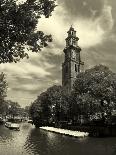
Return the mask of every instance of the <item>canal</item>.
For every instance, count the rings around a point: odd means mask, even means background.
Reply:
[[[33,128],[35,127],[30,124],[25,123],[21,124],[21,129],[20,131],[16,131],[10,130],[1,125],[0,128],[0,155],[116,155],[116,138],[93,138],[89,137],[83,138],[75,138],[61,135],[41,130]]]

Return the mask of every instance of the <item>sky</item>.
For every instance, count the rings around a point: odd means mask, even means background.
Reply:
[[[38,24],[38,30],[42,30],[47,34],[52,34],[53,42],[49,44],[48,48],[44,48],[41,52],[33,53],[29,52],[30,59],[24,59],[17,63],[18,64],[13,63],[9,64],[0,64],[0,71],[6,73],[6,78],[8,85],[7,99],[11,99],[12,101],[16,101],[23,107],[31,104],[37,97],[40,93],[44,91],[49,87],[55,85],[62,85],[62,64],[64,57],[63,50],[65,47],[65,39],[67,36],[67,32],[72,24],[77,32],[77,36],[79,37],[79,45],[82,49],[81,54],[82,60],[85,63],[84,68],[87,69],[92,67],[96,65],[102,64],[107,66],[114,72],[116,72],[116,64],[115,66],[116,58],[116,12],[115,14],[116,6],[116,0],[57,0],[58,5],[50,18],[47,19],[43,17],[40,20]]]

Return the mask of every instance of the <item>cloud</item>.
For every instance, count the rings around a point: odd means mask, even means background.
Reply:
[[[38,30],[41,30],[45,32],[45,34],[52,34],[53,38],[53,42],[49,44],[49,46],[38,53],[33,53],[29,51],[30,58],[27,60],[25,59],[16,64],[12,63],[12,64],[0,64],[0,70],[7,74],[7,79],[9,86],[8,94],[8,98],[18,102],[22,105],[29,105],[41,92],[45,90],[49,87],[55,84],[61,85],[62,81],[62,64],[64,57],[63,49],[65,48],[65,39],[67,36],[67,32],[72,24],[77,32],[77,36],[81,39],[79,41],[79,45],[82,49],[81,55],[82,59],[85,63],[85,69],[86,69],[98,64],[104,64],[108,66],[116,73],[115,61],[116,47],[116,16],[115,12],[116,6],[116,1],[112,0],[109,1],[105,0],[58,0],[58,5],[50,18],[47,19],[43,17],[39,21],[38,26]]]
[[[70,0],[61,1],[59,0],[59,5],[61,5],[56,8],[55,12],[51,18],[46,20],[45,17],[41,19],[39,24],[38,25],[38,29],[43,31],[48,34],[52,34],[53,38],[53,42],[50,46],[51,50],[54,54],[61,54],[60,50],[58,49],[63,49],[65,45],[65,38],[67,37],[67,33],[66,33],[69,28],[72,23],[74,28],[77,30],[77,34],[80,39],[79,44],[84,48],[88,48],[97,44],[101,44],[107,34],[111,31],[114,24],[114,21],[112,15],[112,7],[108,4],[104,3],[106,2],[102,0],[95,0],[93,3],[93,0],[85,0],[87,1],[81,0],[83,1],[76,0],[68,1]],[[100,15],[94,15],[96,10],[97,13],[95,13]],[[85,12],[85,16],[83,13],[83,8]],[[88,6],[87,9],[83,7]],[[70,10],[71,8],[72,12],[70,14]],[[91,16],[88,15],[91,13]]]
[[[0,70],[2,70],[9,76],[13,76],[15,79],[15,76],[21,77],[22,76],[24,77],[22,78],[31,79],[31,75],[38,75],[39,78],[42,78],[51,74],[52,73],[50,73],[46,70],[45,69],[38,66],[33,65],[25,62],[24,64],[23,61],[20,65],[20,63],[16,64],[12,64],[10,65],[8,64],[4,65],[3,69]]]
[[[116,60],[115,56],[116,54],[116,43],[115,39],[114,41],[109,38],[108,38],[106,39],[105,39],[103,43],[93,47],[87,48],[89,49],[84,49],[82,55],[83,53],[83,59],[85,63],[85,69],[90,68],[96,65],[101,64],[108,66],[113,72],[116,72],[116,66],[114,65]]]
[[[104,5],[104,8],[103,8],[101,17],[98,19],[98,22],[100,22],[100,25],[102,29],[107,31],[112,30],[114,23],[113,16],[112,18],[112,14],[111,10],[112,12],[112,7],[108,5]]]
[[[53,38],[53,43],[49,45],[50,49],[50,52],[56,55],[59,54],[59,55],[62,54],[62,51],[65,46],[65,39],[67,36],[67,32],[71,24],[70,22],[68,23],[64,23],[64,17],[59,17],[59,13],[58,15],[56,14],[54,19],[54,16],[49,19],[48,21],[44,18],[42,18],[40,22],[41,24],[38,25],[38,29],[42,30],[46,33],[48,34],[52,34]],[[79,19],[73,21],[73,26],[78,30],[77,32],[80,39],[80,44],[82,47],[86,47],[93,46],[96,44],[101,42],[103,38],[104,31],[101,28],[99,24],[99,21],[97,20],[93,22],[91,19],[87,20],[84,20],[79,18]],[[48,28],[49,26],[49,30]]]
[[[46,89],[54,84],[60,84],[61,81],[58,80],[61,79],[61,73],[58,72],[60,67],[57,67],[60,66],[61,66],[61,56],[59,55],[55,55],[55,54],[50,52],[50,48],[46,49],[46,51],[44,51],[45,49],[41,52],[37,54],[38,53],[30,53],[29,51],[30,58],[28,59],[21,60],[19,63],[15,64],[16,63],[6,64],[1,64],[0,66],[0,70],[4,72],[6,75],[6,76],[8,83],[9,88],[8,91],[8,97],[6,98],[13,100],[13,101],[17,101],[22,105],[28,105],[42,92],[46,90]],[[59,60],[60,58],[60,62]]]
[[[86,19],[94,17],[95,18],[100,16],[104,5],[104,0],[65,0],[61,1],[63,0],[58,0],[59,5],[62,5],[66,11],[67,13],[67,18],[73,18],[73,20],[74,20],[79,17],[82,18],[88,18]]]

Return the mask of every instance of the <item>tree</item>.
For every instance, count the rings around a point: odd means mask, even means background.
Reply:
[[[51,35],[46,35],[41,31],[37,31],[37,26],[38,22],[42,15],[43,15],[47,18],[50,16],[56,5],[55,4],[55,0],[26,0],[26,2],[22,3],[18,3],[17,0],[1,0],[0,3],[0,63],[15,62],[16,62],[25,57],[29,58],[28,57],[28,53],[27,55],[25,48],[32,51],[33,52],[37,52],[41,50],[41,48],[45,47],[49,44],[47,43],[52,41]]]
[[[31,104],[29,112],[32,118],[33,122],[36,127],[38,127],[45,124],[46,122],[46,125],[47,125],[46,121],[47,123],[48,122],[50,115],[51,115],[49,106],[47,102],[46,101],[46,92],[43,93],[39,95],[41,96],[38,96],[36,100]]]
[[[8,84],[7,83],[5,76],[6,75],[2,72],[0,75],[0,101],[4,100],[5,96],[6,98],[7,88]]]
[[[58,125],[60,121],[64,121],[67,120],[68,104],[68,94],[66,94],[66,93],[61,86],[57,86],[55,85],[47,89],[47,95],[48,93],[47,97],[48,95],[47,99],[47,103],[49,103],[49,106],[51,110],[51,120],[57,124],[58,122]]]
[[[19,116],[21,112],[21,106],[16,102],[10,101],[12,100],[7,100],[7,102],[8,110],[7,115],[11,115],[9,116],[14,119],[16,117],[14,116]]]
[[[29,117],[29,114],[30,106],[26,106],[25,108],[22,108],[24,118],[25,117]]]
[[[116,74],[109,70],[109,68],[105,66],[101,65],[97,66],[96,66],[82,73],[78,74],[78,75],[74,84],[74,86],[73,95],[75,100],[74,104],[78,104],[81,111],[82,113],[82,111],[87,114],[95,114],[96,112],[100,112],[104,114],[108,115],[109,112],[111,116],[111,114],[112,110],[116,108]],[[84,110],[82,107],[82,104],[84,106]]]
[[[53,123],[53,122],[57,123],[62,120],[66,119],[66,117],[68,109],[68,103],[66,99],[67,99],[67,95],[64,92],[61,86],[57,86],[55,85],[49,88],[39,96],[38,97],[32,104],[30,108],[30,112],[33,119],[35,123],[35,125],[38,124],[42,124],[37,121],[39,120],[41,122],[45,122],[49,124],[49,123]]]
[[[0,104],[0,113],[1,117],[6,117],[8,113],[8,105],[6,101],[4,99]]]
[[[6,74],[2,73],[0,75],[0,113],[2,116],[5,112],[6,106],[5,101],[4,101],[7,94],[7,84],[6,80],[5,75]]]
[[[38,120],[40,120],[40,122],[44,122],[42,123],[46,122],[48,123],[51,118],[54,114],[54,110],[55,110],[56,112],[56,108],[55,109],[54,108],[54,106],[55,108],[57,103],[58,102],[59,102],[58,98],[59,98],[57,91],[58,92],[60,88],[60,86],[54,86],[49,88],[45,91],[46,92],[41,93],[38,97],[32,104],[30,108],[30,112],[33,119],[36,125],[37,122],[37,124],[39,123]],[[58,104],[57,106],[58,107]]]

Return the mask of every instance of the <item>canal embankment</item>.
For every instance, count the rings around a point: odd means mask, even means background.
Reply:
[[[64,129],[59,128],[49,127],[45,126],[47,127],[40,127],[40,129],[52,132],[60,134],[65,135],[76,137],[81,137],[79,138],[83,137],[86,137],[90,134],[86,132],[75,131]]]

